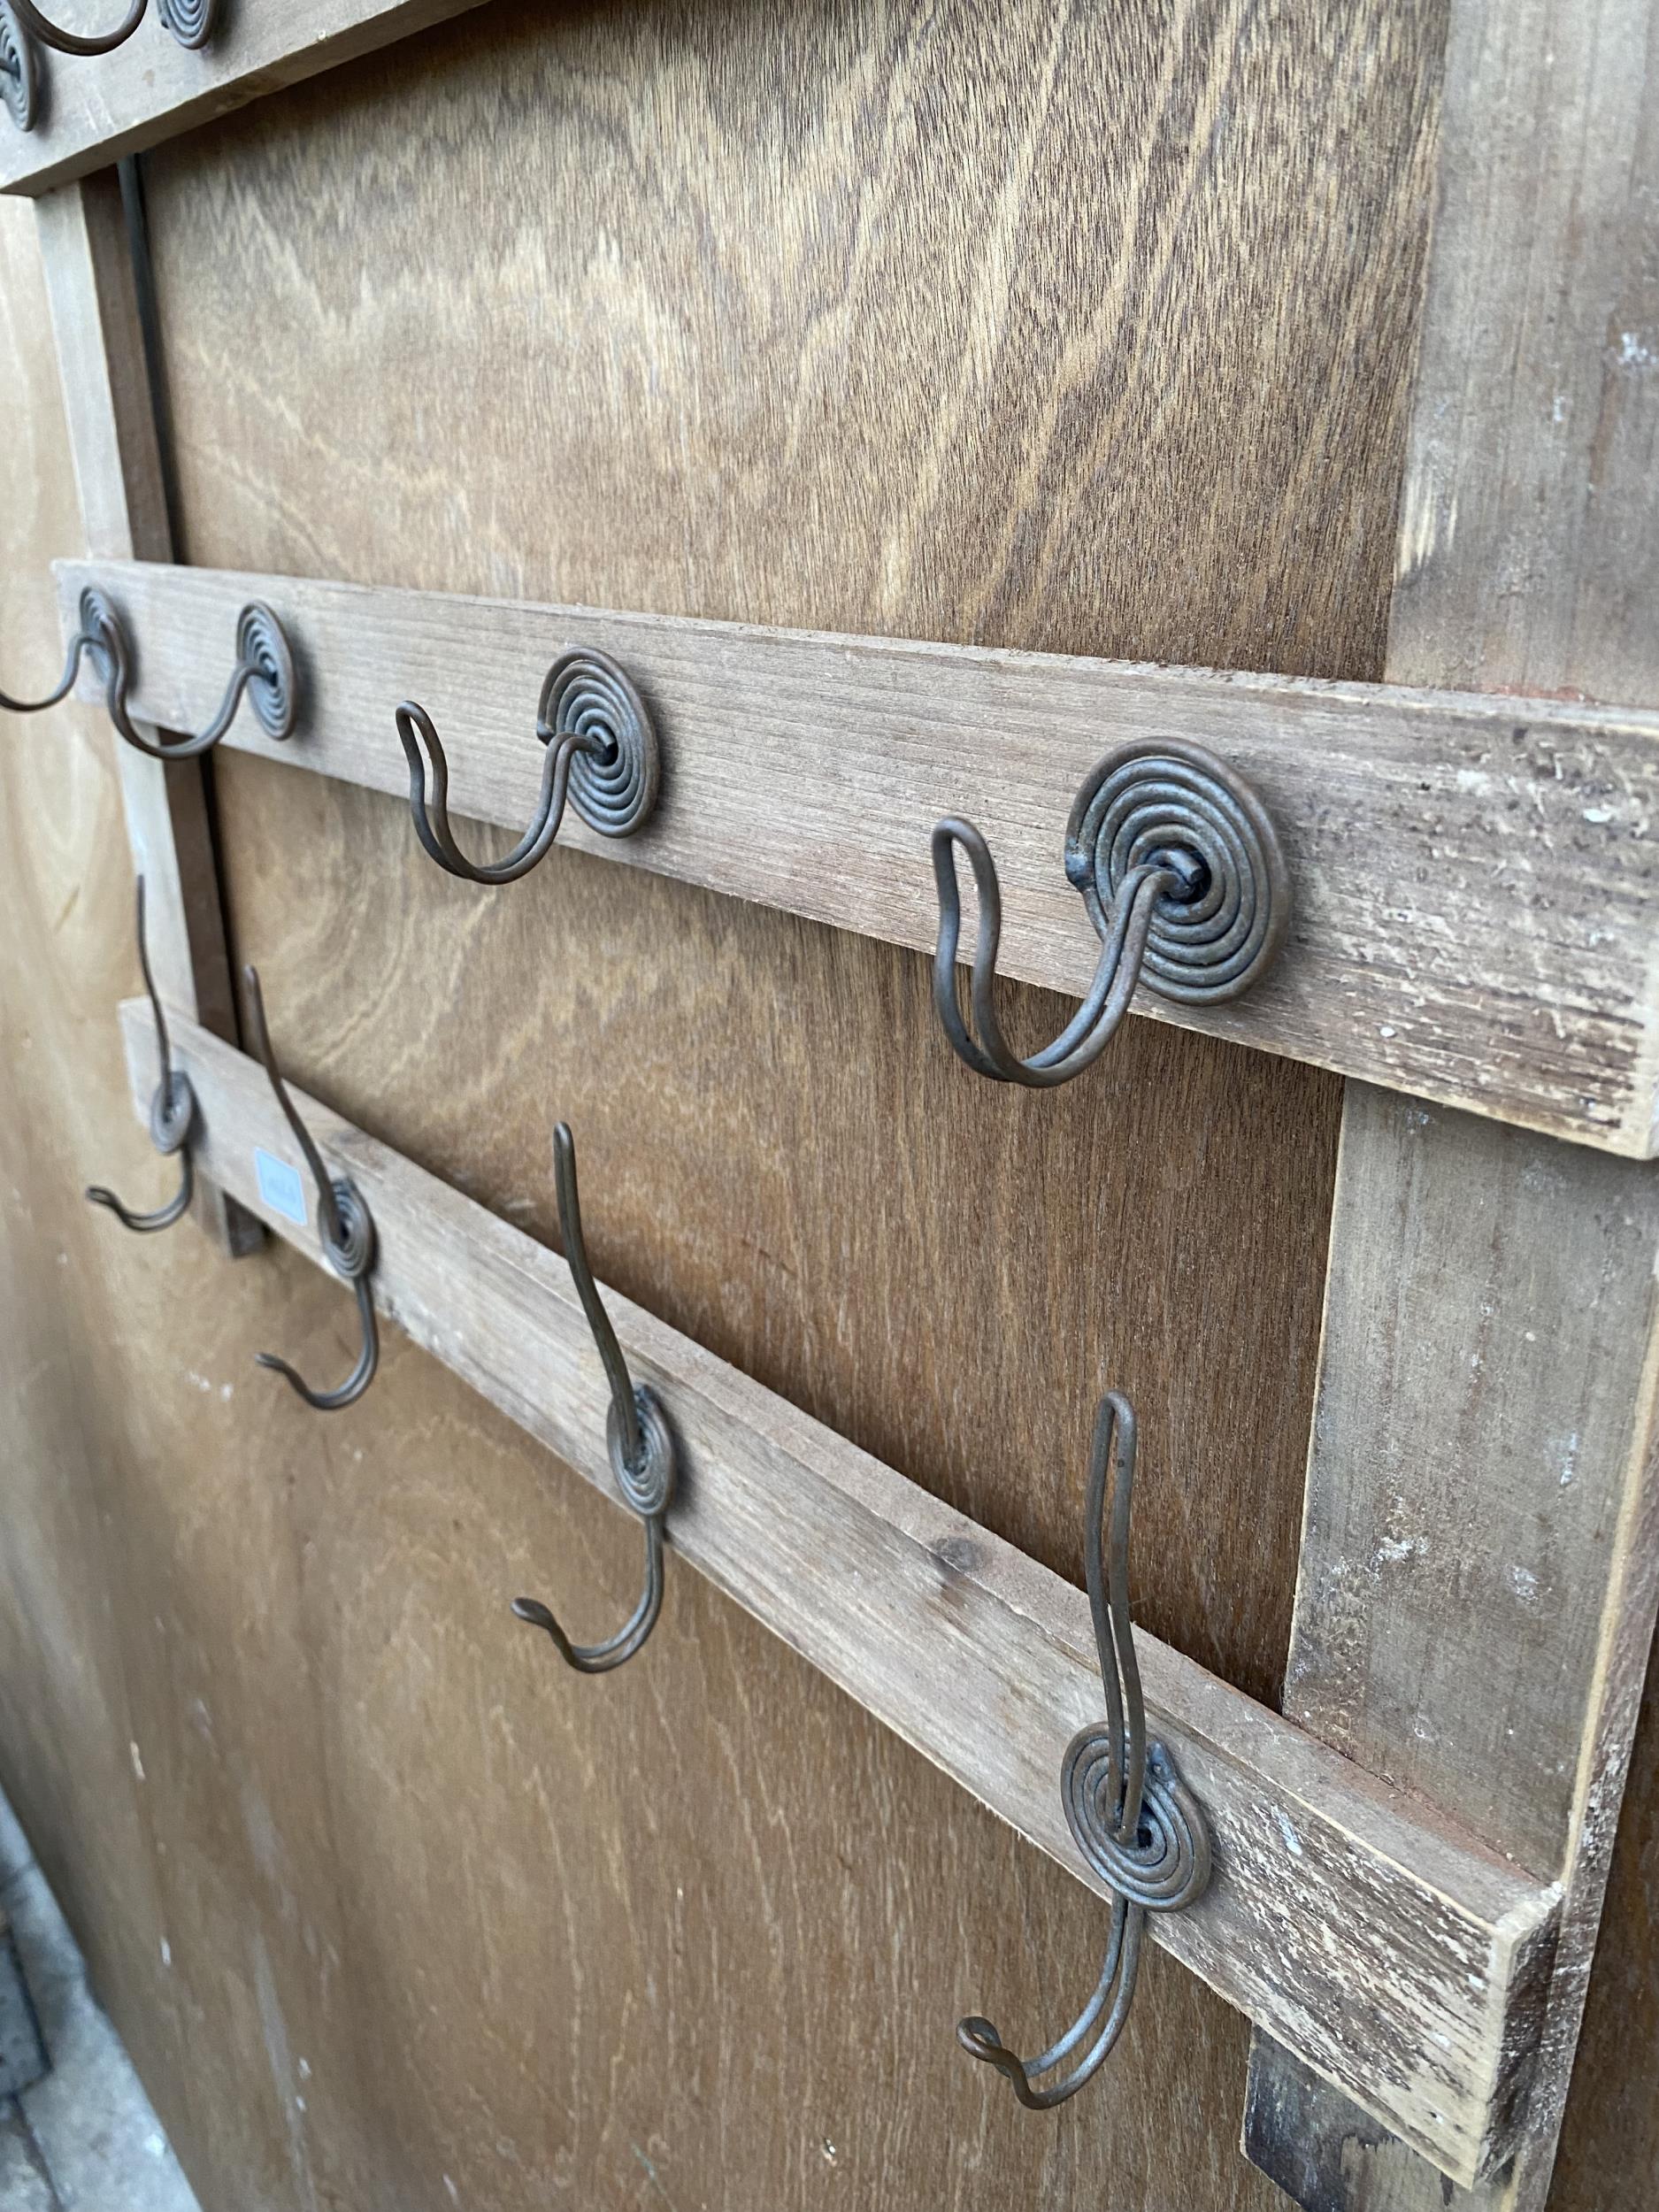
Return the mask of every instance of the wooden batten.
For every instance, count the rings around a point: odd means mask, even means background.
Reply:
[[[1151,1920],[1156,1939],[1223,1995],[1450,2172],[1471,2179],[1505,2154],[1554,1939],[1555,1893],[1152,1638],[1137,1638],[1153,1730],[1169,1745],[1213,1826],[1217,1876],[1197,1907]],[[677,1436],[683,1482],[669,1523],[672,1548],[1083,1883],[1092,1885],[1064,1827],[1057,1780],[1065,1743],[1102,1708],[1087,1604],[1081,1592],[618,1295],[605,1294],[631,1368],[659,1394]],[[334,1172],[347,1172],[370,1203],[378,1231],[375,1298],[381,1312],[607,1495],[606,1381],[560,1257],[311,1101],[298,1102]],[[200,1167],[320,1265],[314,1232],[263,1201],[255,1153],[303,1169],[261,1067],[194,1025],[180,1022],[173,1048],[201,1102]],[[122,1009],[135,1105],[146,1110],[155,1071],[154,1024],[143,1001]]]
[[[186,50],[155,19],[155,9],[132,38],[109,53],[85,60],[44,51],[38,59],[47,88],[35,128],[22,134],[0,112],[0,190],[37,195],[235,109],[257,98],[465,12],[477,0],[261,0],[223,11],[226,20],[203,49]]]
[[[244,712],[225,742],[343,780],[404,796],[409,780],[392,714],[405,697],[426,705],[447,744],[456,812],[518,829],[533,811],[542,756],[534,721],[545,668],[568,645],[596,646],[617,659],[643,689],[665,748],[664,798],[653,821],[626,841],[599,837],[568,811],[561,840],[611,858],[906,946],[932,949],[938,924],[928,836],[942,814],[964,813],[985,830],[1004,893],[1003,972],[1077,995],[1087,989],[1100,947],[1061,865],[1066,819],[1077,787],[1103,751],[1129,739],[1173,734],[1207,745],[1256,785],[1276,820],[1294,881],[1292,938],[1276,967],[1244,998],[1215,1007],[1182,1007],[1141,992],[1137,1010],[1486,1115],[1641,1157],[1651,1150],[1659,1056],[1659,715],[853,638],[173,568],[59,565],[65,624],[85,584],[96,581],[122,612],[134,642],[136,703],[165,727],[196,727],[223,694],[242,603],[265,599],[284,622],[303,674],[298,728],[277,744]]]

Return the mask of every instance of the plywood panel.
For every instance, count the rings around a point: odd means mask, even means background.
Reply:
[[[128,1448],[124,1405],[104,1357],[113,1337],[155,1325],[147,1303],[134,1311],[113,1295],[81,1186],[93,1173],[134,1164],[131,1117],[114,1088],[122,1055],[108,1025],[111,1002],[130,986],[134,966],[121,916],[131,909],[120,792],[98,718],[68,706],[50,743],[33,742],[37,726],[0,714],[0,1033],[5,1040],[0,1080],[0,1786],[14,1803],[81,1943],[101,1994],[115,2012],[170,2124],[183,2126],[189,2070],[179,2035],[142,1798],[134,1773],[124,1653],[126,1623],[111,1601],[123,1543],[117,1509]],[[8,393],[4,495],[0,497],[0,684],[47,689],[62,661],[47,564],[84,545],[31,207],[0,204],[0,382]]]
[[[1304,0],[1164,0],[1126,10],[1054,0],[809,0],[805,2],[502,4],[157,151],[148,165],[187,511],[183,557],[207,564],[849,631],[1362,678],[1379,672],[1443,12],[1440,0],[1394,0],[1336,12]]]
[[[1307,4],[1081,7],[530,7],[513,0],[149,158],[189,557],[218,564],[823,626],[1363,676],[1378,671],[1440,19],[1403,0],[1353,26]],[[1101,1928],[1049,1870],[691,1576],[678,1576],[648,1657],[603,1686],[561,1679],[504,1601],[541,1588],[587,1630],[628,1599],[637,1547],[614,1511],[401,1344],[362,1407],[320,1424],[248,1363],[262,1345],[326,1366],[347,1343],[339,1291],[281,1252],[232,1273],[121,1241],[111,1300],[147,1315],[107,1363],[129,1428],[116,1608],[154,1804],[156,1880],[195,2070],[183,2146],[208,2210],[757,2203],[1269,2211],[1274,2193],[1236,2154],[1243,2025],[1156,1957],[1110,2083],[1047,2122],[1023,2114],[954,2047],[964,2009],[1042,2037],[1094,1980]],[[549,1124],[575,1121],[595,1264],[620,1289],[1074,1578],[1093,1394],[1109,1377],[1137,1395],[1147,1440],[1135,1568],[1146,1624],[1262,1696],[1283,1664],[1337,1111],[1328,1079],[1139,1024],[1088,1082],[1041,1100],[972,1083],[932,1033],[922,959],[571,855],[496,900],[436,878],[393,803],[234,758],[217,780],[233,935],[262,965],[277,1041],[308,1087],[524,1227],[550,1232]],[[1015,1014],[1036,1036],[1060,1010],[1032,993]]]

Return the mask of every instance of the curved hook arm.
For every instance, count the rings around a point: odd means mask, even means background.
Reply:
[[[1097,1058],[1123,1021],[1139,981],[1158,899],[1184,892],[1188,887],[1176,865],[1146,863],[1128,871],[1118,887],[1094,980],[1076,1016],[1050,1044],[1022,1060],[1005,1041],[995,1008],[993,991],[1002,926],[1000,885],[989,849],[977,826],[961,818],[947,818],[934,826],[932,854],[940,913],[933,987],[936,1013],[955,1051],[976,1072],[992,1079],[1033,1087],[1055,1087],[1085,1071]],[[954,855],[956,844],[968,854],[978,897],[979,921],[972,971],[971,1000],[977,1040],[961,1016],[956,972],[961,925],[961,901]]]
[[[1089,2081],[1116,2046],[1133,2001],[1148,1911],[1181,1909],[1202,1893],[1210,1872],[1210,1842],[1202,1809],[1186,1788],[1166,1748],[1148,1740],[1144,1698],[1133,1644],[1127,1558],[1137,1440],[1135,1413],[1122,1394],[1109,1391],[1099,1406],[1091,1455],[1086,1515],[1086,1574],[1107,1711],[1106,1726],[1081,1730],[1068,1747],[1062,1768],[1062,1800],[1073,1839],[1094,1873],[1112,1889],[1112,1915],[1104,1962],[1094,1991],[1074,2024],[1040,2056],[1024,2062],[1005,2047],[991,2022],[976,2015],[958,2023],[957,2039],[969,2054],[998,2068],[1025,2108],[1045,2110],[1068,2100]],[[1072,2070],[1056,2083],[1042,2083],[1086,2042],[1090,2046]]]
[[[101,594],[90,589],[82,597],[82,626],[115,637],[117,649],[110,652],[104,704],[119,736],[149,757],[170,762],[198,758],[218,744],[232,726],[245,695],[250,695],[256,715],[266,734],[278,741],[288,739],[295,724],[296,689],[292,656],[280,622],[265,605],[250,602],[239,612],[237,635],[238,657],[217,712],[200,733],[161,741],[149,738],[133,723],[127,702],[131,657],[119,618]]]
[[[88,1187],[85,1194],[88,1201],[111,1210],[127,1228],[136,1233],[153,1233],[172,1226],[189,1208],[194,1192],[194,1166],[188,1141],[197,1114],[196,1097],[186,1074],[173,1067],[165,1012],[154,979],[147,945],[144,879],[141,873],[136,881],[136,932],[142,975],[151,1003],[157,1040],[159,1078],[150,1108],[150,1135],[157,1150],[164,1156],[181,1156],[181,1180],[174,1197],[155,1211],[135,1215],[106,1187]]]
[[[635,1655],[649,1636],[660,1613],[664,1592],[664,1525],[676,1474],[673,1442],[659,1402],[649,1387],[634,1385],[592,1274],[582,1231],[572,1133],[562,1122],[555,1131],[556,1179],[565,1256],[607,1376],[612,1400],[607,1421],[607,1441],[612,1471],[625,1501],[644,1523],[646,1548],[645,1585],[629,1621],[608,1640],[588,1647],[574,1645],[548,1607],[535,1599],[513,1600],[512,1610],[518,1618],[546,1632],[568,1665],[580,1673],[595,1674],[611,1671]]]
[[[82,656],[92,653],[106,662],[106,688],[114,680],[114,668],[109,658],[104,640],[88,631],[83,623],[69,647],[62,674],[52,690],[42,699],[32,701],[18,700],[0,690],[0,709],[21,716],[43,711],[60,703],[71,692],[78,674]],[[125,682],[124,664],[119,671],[123,686]]]
[[[73,687],[82,656],[90,656],[104,677],[105,710],[120,737],[149,757],[168,762],[197,758],[219,742],[234,721],[245,694],[250,695],[255,712],[266,734],[280,741],[291,734],[296,715],[296,683],[291,653],[280,622],[268,608],[254,602],[242,609],[238,623],[238,659],[218,711],[202,733],[163,742],[146,736],[133,722],[127,702],[132,657],[124,624],[103,592],[88,587],[80,600],[80,624],[58,685],[43,700],[22,703],[0,693],[0,707],[17,713],[38,712],[60,702]]]
[[[110,52],[130,38],[139,27],[147,11],[148,0],[133,0],[126,17],[117,27],[107,33],[93,35],[76,34],[63,29],[42,16],[32,0],[11,0],[12,10],[21,27],[48,47],[72,57],[95,57]]]
[[[563,824],[572,762],[579,753],[603,754],[603,741],[578,729],[556,733],[539,722],[537,733],[545,749],[536,811],[520,840],[498,863],[472,862],[459,849],[449,819],[447,761],[436,728],[424,707],[406,701],[396,711],[396,726],[409,766],[411,810],[418,838],[426,854],[450,874],[479,884],[498,886],[518,879],[543,859]],[[428,803],[422,746],[430,760],[431,798]]]
[[[342,1409],[364,1395],[377,1370],[379,1356],[378,1326],[370,1279],[375,1258],[375,1229],[366,1202],[349,1178],[330,1179],[319,1150],[289,1096],[272,1046],[257,972],[250,964],[244,968],[255,1049],[265,1066],[275,1096],[304,1157],[317,1190],[319,1239],[331,1268],[355,1288],[362,1346],[357,1363],[344,1383],[330,1392],[313,1391],[288,1363],[273,1355],[258,1353],[256,1363],[280,1374],[309,1405],[323,1412]]]

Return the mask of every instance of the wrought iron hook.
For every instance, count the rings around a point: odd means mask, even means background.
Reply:
[[[257,1355],[257,1364],[280,1373],[311,1407],[325,1411],[345,1408],[365,1394],[376,1371],[379,1355],[378,1327],[370,1279],[375,1261],[375,1229],[368,1204],[348,1178],[329,1179],[322,1157],[288,1095],[272,1047],[257,969],[250,964],[244,968],[255,1048],[265,1066],[273,1091],[306,1161],[317,1191],[319,1237],[326,1259],[336,1274],[354,1286],[362,1333],[362,1348],[355,1368],[343,1384],[331,1392],[315,1393],[287,1362],[265,1352]]]
[[[637,832],[656,809],[660,786],[660,749],[649,711],[626,672],[602,652],[573,649],[561,656],[546,674],[540,699],[535,733],[545,749],[537,807],[526,831],[498,863],[472,862],[459,849],[449,819],[447,761],[436,728],[424,707],[406,701],[396,710],[396,726],[409,768],[411,810],[419,841],[430,857],[453,875],[481,885],[502,885],[519,879],[546,856],[562,825],[567,797],[583,820],[605,837],[622,838]],[[430,764],[431,797],[427,798],[427,760]]]
[[[181,1181],[176,1195],[159,1209],[148,1214],[134,1214],[106,1187],[88,1187],[87,1200],[111,1210],[127,1230],[150,1233],[171,1226],[187,1212],[193,1198],[194,1171],[189,1140],[198,1115],[197,1101],[188,1077],[172,1064],[169,1035],[164,1009],[154,980],[147,945],[144,877],[139,875],[136,886],[136,931],[140,962],[145,987],[150,1000],[157,1033],[160,1075],[150,1105],[150,1129],[152,1144],[162,1157],[181,1156]]]
[[[657,1624],[664,1595],[664,1521],[672,1498],[676,1473],[674,1445],[660,1402],[648,1386],[634,1386],[589,1267],[581,1225],[573,1138],[568,1125],[560,1123],[555,1130],[556,1182],[565,1256],[611,1386],[611,1403],[607,1418],[607,1442],[611,1471],[625,1502],[645,1525],[645,1589],[625,1626],[605,1642],[591,1647],[574,1646],[546,1604],[525,1597],[512,1601],[512,1610],[519,1619],[546,1631],[567,1664],[582,1674],[606,1673],[638,1653]]]
[[[1278,956],[1289,926],[1291,885],[1272,821],[1249,786],[1206,749],[1163,739],[1124,745],[1101,761],[1077,795],[1067,826],[1065,874],[1082,895],[1102,948],[1096,972],[1079,1012],[1051,1043],[1023,1059],[1008,1046],[995,1010],[994,986],[1002,920],[996,869],[982,834],[970,821],[947,817],[932,833],[932,853],[940,913],[933,988],[937,1018],[957,1056],[982,1077],[1031,1087],[1053,1087],[1082,1072],[1098,1057],[1122,1022],[1138,985],[1182,1003],[1217,1003],[1248,991]],[[954,849],[967,851],[979,899],[979,926],[971,978],[972,1026],[962,1017],[956,972],[962,917]]]
[[[243,606],[238,618],[238,658],[218,711],[202,733],[161,743],[149,739],[134,724],[127,706],[133,657],[125,626],[107,597],[94,586],[82,591],[79,607],[80,626],[70,645],[64,672],[54,689],[42,700],[21,703],[0,693],[0,706],[18,713],[38,712],[62,701],[74,682],[82,657],[88,657],[104,679],[105,708],[119,734],[143,754],[166,762],[197,758],[219,743],[234,722],[245,692],[266,735],[279,741],[291,735],[296,718],[296,680],[292,655],[280,621],[267,607],[254,602]]]
[[[70,643],[62,673],[52,689],[40,700],[24,701],[0,691],[0,709],[20,716],[43,711],[59,703],[74,687],[82,657],[90,657],[103,673],[108,698],[119,697],[124,704],[128,675],[127,652],[124,631],[102,595],[91,590],[83,593],[80,606],[80,627]],[[0,0],[0,57],[4,52],[4,12],[8,0]]]
[[[1109,1391],[1098,1409],[1090,1463],[1087,1509],[1087,1581],[1107,1709],[1106,1724],[1088,1726],[1073,1738],[1063,1759],[1061,1786],[1066,1821],[1078,1848],[1096,1876],[1114,1892],[1107,1947],[1097,1986],[1074,2024],[1041,2055],[1025,2062],[1005,2047],[995,2025],[976,2015],[958,2023],[957,2038],[969,2054],[996,2067],[1009,2081],[1019,2103],[1031,2109],[1048,2109],[1069,2099],[1090,2080],[1116,2045],[1133,2001],[1147,1912],[1180,1910],[1201,1897],[1210,1879],[1212,1855],[1206,1818],[1164,1745],[1148,1740],[1144,1701],[1134,1648],[1129,1596],[1127,1555],[1137,1439],[1135,1417],[1126,1397]],[[1085,2055],[1059,2081],[1039,2085],[1086,2044]],[[1106,1494],[1111,1487],[1109,1553],[1106,1545]]]
[[[18,128],[31,131],[37,118],[38,75],[34,50],[36,43],[73,58],[105,55],[127,41],[136,32],[147,12],[148,0],[131,0],[125,18],[109,32],[83,35],[65,30],[45,16],[33,0],[0,0],[0,94]],[[207,42],[216,27],[220,0],[157,0],[157,18],[183,48],[198,50]]]

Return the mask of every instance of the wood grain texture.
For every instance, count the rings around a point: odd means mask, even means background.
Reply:
[[[1354,1240],[1333,1240],[1332,1310],[1361,1319],[1351,1341],[1328,1346],[1321,1407],[1335,1386],[1337,1433],[1367,1440],[1360,1486],[1316,1424],[1291,1709],[1407,1780],[1420,1775],[1481,1827],[1512,1822],[1540,1867],[1560,1866],[1568,1901],[1537,2082],[1513,2169],[1468,2202],[1494,2212],[1659,2203],[1653,2051],[1608,2018],[1617,1992],[1655,1978],[1654,1928],[1639,1862],[1654,1770],[1646,1763],[1620,1922],[1606,1933],[1610,1986],[1588,2064],[1573,2063],[1653,1626],[1659,1517],[1652,1440],[1654,1196],[1647,1176],[1624,1187],[1551,1145],[1515,1138],[1502,1148],[1457,1120],[1426,1112],[1421,1127],[1356,1089],[1346,1109],[1337,1211],[1369,1225]],[[1650,8],[1585,1],[1568,8],[1454,9],[1441,183],[1390,643],[1390,676],[1624,699],[1651,696],[1658,676],[1647,625],[1627,623],[1654,560],[1653,498],[1647,473],[1659,400],[1636,371],[1655,305],[1649,215],[1658,149],[1647,96],[1655,32]],[[1245,2130],[1248,2153],[1317,2212],[1431,2212],[1447,2200],[1440,2178],[1256,2039]],[[1364,1361],[1398,1380],[1414,1315],[1429,1383],[1416,1443],[1363,1378]],[[1336,1534],[1371,1522],[1381,1543],[1375,1578],[1337,1588]],[[1425,1229],[1443,1256],[1408,1296],[1391,1295],[1401,1234],[1413,1250]],[[1422,1666],[1390,1663],[1386,1640],[1403,1626],[1402,1600],[1436,1636]],[[1445,1553],[1478,1532],[1496,1569],[1448,1594]],[[1604,1310],[1593,1357],[1557,1363],[1586,1310]],[[1578,2106],[1573,2159],[1550,2187],[1570,2081]],[[1517,1636],[1488,1633],[1519,1598],[1538,1624]],[[1479,1623],[1461,1671],[1447,1623]],[[1452,1443],[1457,1481],[1444,1483],[1436,1438]],[[1546,1528],[1556,1535],[1532,1576],[1526,1553]],[[1591,1516],[1581,1512],[1586,1479],[1603,1494]],[[1532,1330],[1513,1326],[1543,1291]],[[1380,1476],[1375,1503],[1356,1492]]]
[[[665,753],[665,795],[646,828],[627,841],[601,837],[568,810],[564,843],[917,949],[931,949],[939,926],[928,837],[941,816],[964,813],[987,830],[1006,899],[1002,972],[1081,997],[1101,949],[1061,864],[1072,796],[1105,751],[1162,734],[1205,745],[1248,780],[1279,827],[1295,900],[1290,940],[1278,964],[1240,1000],[1190,1008],[1141,992],[1145,1014],[1641,1157],[1652,1149],[1659,1060],[1659,718],[1527,703],[918,645],[174,568],[65,564],[59,572],[66,636],[88,583],[106,593],[134,640],[137,706],[169,727],[203,727],[222,697],[242,606],[255,599],[273,609],[300,660],[302,703],[295,736],[275,741],[244,711],[227,744],[401,796],[410,782],[391,711],[405,697],[425,704],[447,740],[457,810],[518,832],[534,811],[544,754],[534,731],[545,670],[573,644],[611,655],[642,689]]]
[[[1441,12],[1401,0],[1354,20],[1305,4],[1149,7],[534,7],[501,4],[146,157],[185,492],[181,552],[221,565],[981,643],[1367,677],[1379,672]],[[104,1240],[74,1206],[61,1221],[111,1437],[98,1462],[120,1548],[106,1589],[146,1778],[157,1981],[188,2046],[146,2062],[208,2212],[530,2212],[534,2206],[928,2204],[949,2212],[1267,2212],[1279,2199],[1235,2150],[1244,2023],[1157,1951],[1102,2093],[1034,2122],[956,2051],[949,2023],[977,2005],[1034,2039],[1093,1983],[1101,1924],[1074,1884],[693,1573],[674,1576],[652,1663],[580,1697],[503,1602],[536,1587],[597,1627],[631,1599],[638,1542],[614,1509],[396,1334],[372,1401],[332,1424],[248,1394],[260,1344],[326,1367],[346,1348],[338,1287],[284,1247],[231,1278],[172,1240]],[[582,1131],[590,1238],[606,1279],[1071,1579],[1093,1392],[1117,1373],[1166,1441],[1138,1502],[1137,1604],[1149,1629],[1266,1700],[1282,1673],[1338,1109],[1329,1078],[1153,1024],[1133,1024],[1094,1084],[1037,1102],[969,1083],[930,1035],[921,959],[576,854],[499,902],[434,879],[396,804],[238,756],[218,776],[234,940],[260,964],[298,1075],[368,1129],[532,1233],[551,1233],[545,1149],[556,1105]],[[111,1062],[113,976],[132,987],[124,867],[79,886],[103,964],[84,973],[50,932],[77,875],[28,890],[41,1033],[88,1039],[77,1089],[22,1059],[4,1071],[17,1119],[116,1179],[154,1171]],[[1017,1019],[1052,1031],[1057,1003],[1027,992]]]
[[[1078,4],[744,0],[725,6],[502,1],[478,15],[159,150],[146,164],[187,518],[180,557],[208,565],[1040,650],[1361,678],[1379,673],[1432,152],[1442,7],[1420,0],[1334,13],[1307,0],[1164,0],[1121,12]]]
[[[134,1142],[119,1040],[103,1041],[113,1002],[136,987],[129,926],[121,927],[130,883],[120,788],[101,719],[68,703],[58,711],[51,743],[8,718],[0,747],[0,1033],[4,1038],[0,1152],[0,1782],[71,1920],[101,1997],[117,2015],[168,2124],[185,2135],[188,2070],[165,1967],[151,1841],[133,1771],[123,1623],[111,1601],[124,1546],[113,1513],[128,1455],[122,1400],[110,1390],[101,1348],[152,1317],[142,1293],[129,1306],[104,1288],[108,1246],[80,1192],[103,1169],[142,1178],[148,1143]],[[9,396],[6,490],[0,511],[0,683],[50,665],[60,656],[49,562],[85,543],[34,211],[21,203],[0,207],[0,378]]]
[[[208,45],[194,50],[181,47],[155,18],[155,10],[132,39],[109,54],[81,60],[36,48],[41,112],[27,135],[8,125],[0,139],[0,190],[39,194],[114,164],[119,158],[210,120],[284,86],[334,66],[477,5],[480,0],[232,0]],[[50,18],[68,29],[101,31],[115,19],[94,0],[54,0]]]
[[[39,204],[38,220],[67,426],[88,553],[98,557],[166,559],[172,550],[162,468],[126,218],[116,175],[111,172],[50,196]],[[112,737],[134,865],[145,879],[147,933],[153,971],[167,996],[222,1034],[235,1035],[235,1026],[206,787],[207,770],[198,762],[164,764]],[[192,1202],[193,1217],[218,1248],[234,1257],[254,1248],[258,1233],[204,1181]]]
[[[1213,1885],[1190,1910],[1150,1919],[1152,1939],[1470,2181],[1506,2156],[1554,1939],[1555,1891],[1456,1839],[1155,1639],[1137,1638],[1151,1726],[1207,1810],[1217,1858]],[[676,1440],[679,1482],[670,1523],[672,1548],[882,1721],[1104,1897],[1076,1855],[1059,1806],[1056,1779],[1066,1745],[1102,1705],[1087,1604],[1070,1586],[651,1317],[613,1295],[607,1303],[633,1376],[657,1393]],[[575,1291],[560,1258],[303,1095],[294,1101],[333,1173],[350,1178],[375,1220],[377,1309],[604,1494],[615,1497],[605,1440],[609,1387]],[[187,1025],[173,1045],[202,1106],[201,1165],[278,1233],[324,1267],[311,1213],[296,1224],[265,1199],[260,1155],[307,1172],[261,1065]],[[147,1118],[157,1040],[147,1001],[123,1007],[135,1111]]]

